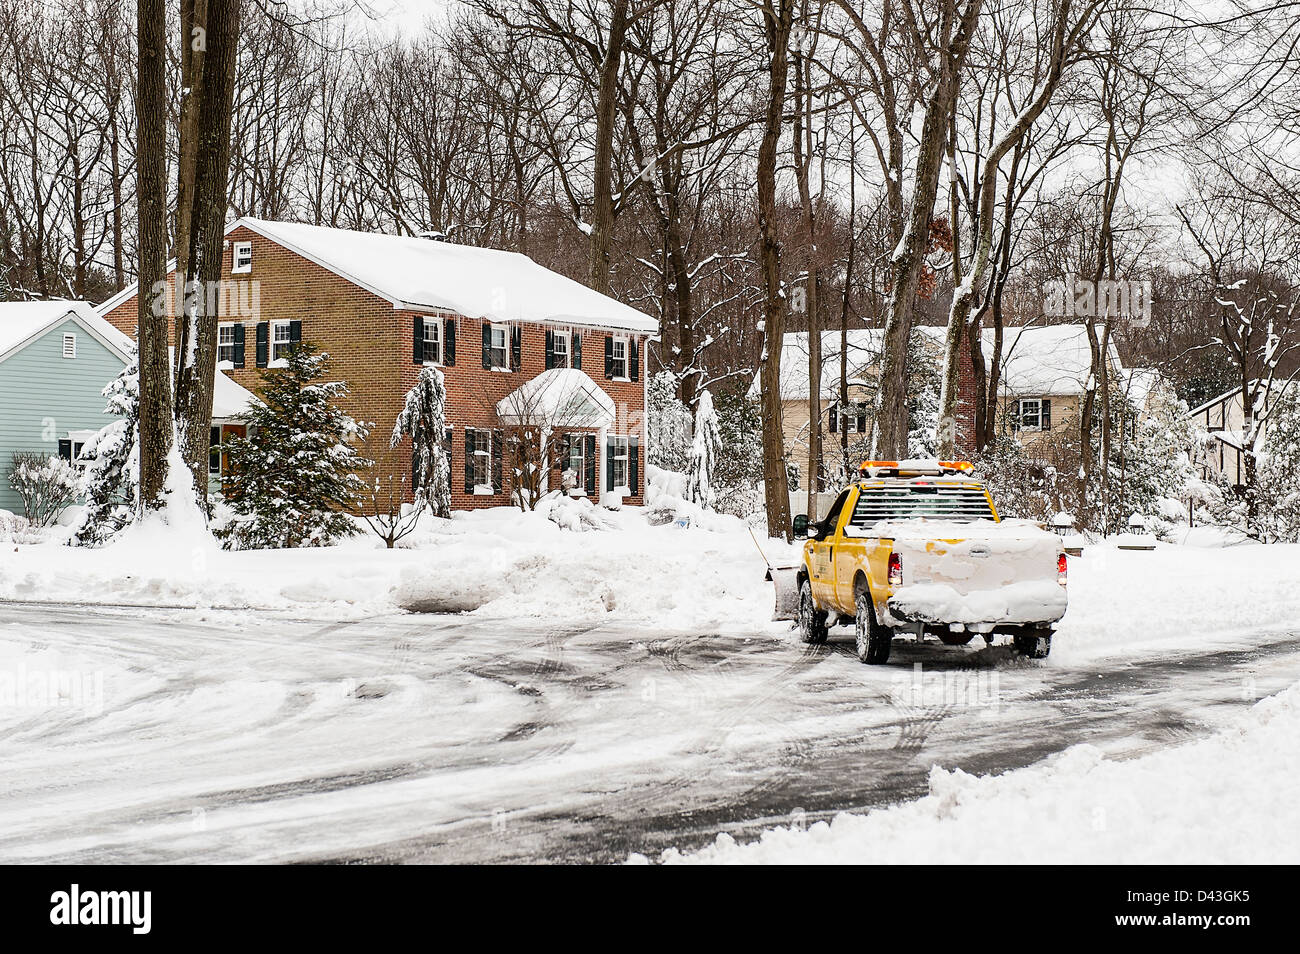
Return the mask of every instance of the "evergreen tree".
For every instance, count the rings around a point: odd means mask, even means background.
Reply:
[[[712,396],[706,388],[698,393],[694,437],[688,457],[685,492],[686,499],[699,505],[706,510],[715,510],[717,505],[717,494],[714,484],[714,474],[722,446],[718,416],[714,408]]]
[[[647,459],[649,463],[662,469],[679,473],[685,473],[692,444],[692,418],[689,408],[677,397],[677,379],[671,371],[661,371],[652,378],[648,385],[647,429],[648,443]]]
[[[85,515],[79,528],[68,542],[72,545],[95,547],[106,543],[131,520],[139,502],[139,460],[138,437],[139,407],[139,381],[138,364],[133,360],[102,392],[107,401],[104,413],[120,417],[96,433],[83,447],[82,458],[88,460],[86,483],[87,502]]]
[[[446,424],[445,408],[446,393],[443,375],[438,367],[425,367],[421,371],[416,385],[407,393],[403,410],[399,414],[391,434],[390,446],[395,447],[408,435],[412,441],[412,475],[416,508],[429,507],[434,516],[447,518],[451,516],[450,483],[450,468],[445,446]]]
[[[356,508],[366,487],[356,472],[372,465],[355,451],[352,441],[365,438],[366,428],[341,411],[334,402],[350,390],[344,381],[320,382],[328,370],[328,356],[306,342],[289,351],[286,367],[265,372],[260,403],[247,413],[248,436],[227,441],[230,470],[224,495],[235,516],[216,535],[230,548],[273,548],[327,545],[359,531],[345,511]]]

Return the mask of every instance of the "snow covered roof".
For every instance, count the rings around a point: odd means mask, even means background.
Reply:
[[[1091,373],[1091,350],[1086,326],[1082,324],[1062,324],[1047,326],[1004,327],[1002,352],[1003,364],[1000,391],[1004,394],[1027,396],[1077,395],[1084,392]],[[993,345],[993,330],[984,328],[983,343],[986,360],[991,360]],[[1109,343],[1111,366],[1118,371],[1123,371],[1113,336]]]
[[[83,326],[86,330],[125,362],[129,360],[132,341],[97,314],[93,306],[83,301],[53,300],[49,301],[0,302],[0,361],[4,360],[53,326],[70,317]]]
[[[784,335],[780,371],[781,395],[783,400],[807,400],[809,391],[809,336],[807,332],[792,332]],[[848,375],[851,381],[858,378],[877,361],[882,348],[883,330],[874,328],[854,328],[847,332]],[[841,330],[822,331],[822,400],[829,400],[838,396]],[[936,346],[941,346],[944,328],[919,325],[915,330],[933,341]],[[757,374],[750,395],[758,395],[759,381]]]
[[[259,400],[253,393],[236,382],[219,369],[214,378],[212,418],[215,422],[241,417]]]
[[[523,254],[428,239],[362,232],[300,224],[241,218],[230,229],[244,226],[390,300],[398,307],[417,310],[446,309],[468,317],[510,321],[550,322],[658,334],[658,323],[654,318],[542,266]]]
[[[526,382],[496,405],[498,417],[505,425],[544,425],[550,427],[598,428],[614,423],[616,411],[614,401],[582,370],[571,368],[553,368],[545,371]]]

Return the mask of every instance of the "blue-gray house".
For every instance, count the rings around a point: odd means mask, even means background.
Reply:
[[[104,414],[103,388],[129,363],[132,341],[99,316],[88,303],[70,301],[0,302],[0,509],[21,511],[21,504],[7,481],[14,451],[36,452],[75,459],[82,443],[113,419]]]

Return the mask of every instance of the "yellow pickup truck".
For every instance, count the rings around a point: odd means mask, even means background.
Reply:
[[[991,644],[997,634],[1010,635],[1018,652],[1035,659],[1048,656],[1055,624],[1066,611],[1067,558],[1057,537],[1028,520],[1001,519],[985,486],[974,478],[968,462],[912,461],[867,461],[861,466],[860,479],[842,491],[822,521],[810,522],[805,514],[794,518],[795,538],[807,538],[796,579],[798,589],[797,622],[803,641],[814,644],[826,640],[831,617],[855,625],[857,653],[864,663],[887,663],[895,634],[934,635],[948,645],[963,645],[978,634]]]

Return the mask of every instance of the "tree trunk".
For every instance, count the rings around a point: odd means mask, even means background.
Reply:
[[[196,124],[194,188],[186,286],[208,291],[218,288],[222,272],[234,79],[240,13],[239,0],[209,0],[208,7],[207,53],[197,110],[203,122]],[[211,292],[198,296],[185,295],[183,338],[177,341],[178,362],[176,412],[181,451],[194,480],[197,500],[206,505],[210,432],[216,359],[220,296]]]
[[[610,253],[614,220],[613,177],[613,144],[619,76],[628,21],[628,0],[613,0],[610,25],[604,58],[600,69],[596,111],[596,135],[593,176],[593,216],[590,239],[589,285],[602,294],[610,293]]]
[[[788,70],[788,47],[793,18],[793,0],[764,0],[762,7],[769,63],[769,86],[763,134],[758,152],[757,175],[761,260],[765,291],[764,326],[764,349],[760,366],[761,408],[763,431],[763,467],[768,530],[769,536],[790,539],[791,532],[780,384],[780,368],[785,322],[785,299],[782,293],[776,195],[777,150],[782,126]]]
[[[943,5],[943,44],[938,52],[939,74],[935,89],[926,107],[914,175],[911,206],[904,234],[894,251],[889,265],[890,295],[885,328],[875,415],[874,454],[878,459],[906,457],[908,430],[907,356],[916,296],[930,235],[930,227],[947,136],[949,120],[971,37],[983,0],[969,0],[959,20],[952,0]]]
[[[166,4],[161,0],[137,0],[137,43],[138,47],[137,114],[138,309],[139,377],[140,500],[144,513],[163,509],[169,453],[172,445],[171,372],[168,360],[168,323],[166,309],[157,307],[166,278],[167,232],[166,170]]]

